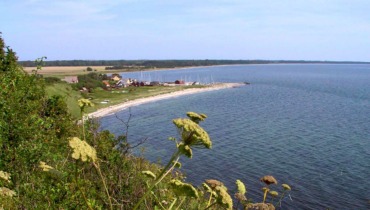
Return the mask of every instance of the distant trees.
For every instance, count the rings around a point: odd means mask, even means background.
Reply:
[[[106,66],[108,70],[119,70],[126,69],[130,70],[139,68],[143,69],[148,68],[171,68],[180,67],[199,66],[222,65],[247,64],[265,64],[288,63],[324,63],[345,64],[349,64],[353,63],[360,64],[369,64],[369,62],[348,62],[314,61],[292,60],[210,60],[207,59],[203,60],[68,60],[46,61],[44,66]],[[34,67],[35,65],[33,61],[21,61],[17,62],[24,67]]]
[[[46,84],[51,84],[61,82],[61,79],[57,77],[45,77],[44,79]]]
[[[273,63],[272,61],[254,60],[211,60],[205,59],[207,60],[73,60],[51,61],[46,61],[44,66],[108,66],[107,70],[121,69],[126,68],[169,68],[191,66],[204,66],[215,65],[238,64],[244,64],[267,63]],[[33,61],[21,61],[18,63],[24,67],[34,67],[35,65]]]

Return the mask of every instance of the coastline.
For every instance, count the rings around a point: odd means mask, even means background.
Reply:
[[[223,89],[239,87],[245,85],[244,83],[218,83],[211,86],[200,88],[188,89],[164,94],[137,99],[130,101],[126,101],[119,104],[100,109],[94,112],[88,114],[86,115],[90,118],[98,118],[106,116],[111,115],[119,111],[132,107],[147,103],[149,103],[161,100],[178,97],[186,95],[218,90]]]

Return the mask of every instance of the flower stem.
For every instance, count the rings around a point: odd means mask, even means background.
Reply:
[[[90,210],[93,210],[91,206],[90,206],[84,193],[81,189],[78,182],[78,170],[77,166],[78,162],[76,159],[75,164],[75,179],[78,190],[80,191],[83,197],[86,204]]]
[[[213,203],[205,208],[204,210],[206,210],[210,208],[216,204],[217,204],[217,201]]]
[[[99,174],[101,179],[107,195],[108,196],[109,206],[110,204],[110,209],[113,210],[113,206],[111,201],[111,197],[110,197],[108,189],[104,178],[101,172],[99,165],[94,162],[93,163],[94,167],[95,167]]]
[[[178,149],[172,156],[170,160],[165,167],[164,167],[159,175],[155,181],[155,182],[146,192],[140,199],[136,205],[134,206],[133,210],[136,210],[140,205],[143,201],[150,193],[155,186],[162,181],[162,180],[174,167],[178,161],[180,156],[180,152]]]

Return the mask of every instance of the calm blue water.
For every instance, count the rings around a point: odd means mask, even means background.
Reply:
[[[173,118],[184,117],[187,111],[206,113],[209,118],[201,124],[209,132],[214,145],[212,150],[195,150],[193,159],[182,158],[183,170],[187,176],[187,180],[198,186],[206,179],[217,179],[225,183],[232,193],[235,189],[234,181],[239,178],[247,185],[247,197],[260,202],[262,198],[260,178],[265,175],[272,175],[278,180],[279,184],[286,183],[292,187],[290,194],[283,202],[282,209],[370,209],[370,65],[311,65],[249,65],[210,67],[171,71],[161,71],[144,74],[154,80],[173,80],[181,78],[189,80],[213,80],[217,82],[240,82],[249,81],[251,85],[181,97],[138,106],[131,109],[132,116],[129,138],[131,142],[148,136],[148,141],[145,145],[145,157],[154,162],[160,161],[165,162],[175,149],[173,142],[166,140],[170,136],[176,136],[176,130],[171,121]],[[117,134],[123,134],[123,128],[113,116],[108,116],[102,119],[102,129],[108,129]],[[140,73],[124,74],[125,77],[143,77]],[[127,110],[117,114],[124,119],[128,114]]]

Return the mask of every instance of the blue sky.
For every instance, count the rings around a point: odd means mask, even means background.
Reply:
[[[96,59],[259,59],[361,61],[370,61],[370,0],[201,0],[61,0],[0,0],[0,30],[6,43],[16,51],[20,60],[33,60],[42,56],[47,56],[49,60]]]

